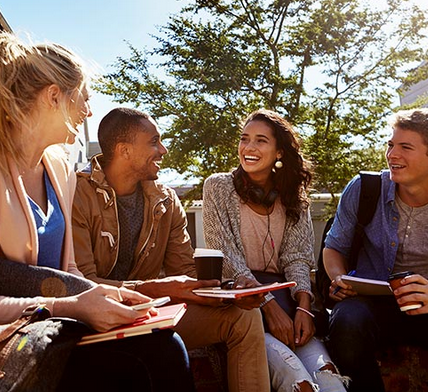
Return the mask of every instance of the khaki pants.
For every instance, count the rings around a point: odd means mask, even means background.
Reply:
[[[188,350],[222,342],[226,344],[227,348],[228,380],[229,392],[270,392],[270,384],[263,325],[260,311],[256,309],[250,310],[243,310],[233,305],[222,307],[215,307],[196,305],[188,305],[188,310],[175,329],[181,336]]]

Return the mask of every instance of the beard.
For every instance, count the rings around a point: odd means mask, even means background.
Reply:
[[[158,172],[159,170],[152,164],[145,164],[147,165],[137,167],[133,164],[133,171],[136,175],[139,181],[153,181],[158,179]]]

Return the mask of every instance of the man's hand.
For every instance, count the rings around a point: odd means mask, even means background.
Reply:
[[[264,295],[261,293],[257,294],[256,294],[243,297],[236,299],[229,300],[229,299],[224,300],[223,303],[231,303],[240,308],[246,310],[250,310],[254,308],[259,308],[261,303],[265,300]]]
[[[401,296],[397,301],[398,305],[411,301],[416,301],[422,303],[422,307],[417,309],[407,311],[406,314],[411,315],[428,314],[428,280],[422,276],[418,274],[403,277],[404,285],[394,290],[394,295]]]
[[[171,303],[178,303],[183,302],[211,306],[223,306],[221,299],[204,297],[194,294],[192,290],[204,287],[215,287],[220,285],[219,280],[197,280],[184,275],[180,276],[173,276],[160,279],[156,279],[148,281],[142,281],[136,284],[135,290],[150,297],[155,298],[165,296],[169,296],[171,299]]]
[[[333,299],[333,300],[337,302],[342,300],[348,297],[355,296],[357,295],[357,291],[356,293],[352,288],[352,286],[344,283],[341,278],[341,275],[337,275],[336,278],[331,281],[331,284],[329,290],[329,297]]]
[[[329,290],[329,297],[335,301],[340,301],[348,297],[357,295],[357,292],[353,291],[351,286],[347,285],[341,281],[341,275],[345,275],[347,272],[346,265],[347,267],[347,261],[344,255],[333,249],[329,248],[324,248],[323,251],[324,266],[328,275],[332,280]]]

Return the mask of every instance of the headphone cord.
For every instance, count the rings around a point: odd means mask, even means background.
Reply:
[[[275,245],[270,228],[270,213],[268,213],[267,216],[267,232],[265,237],[263,241],[262,248],[263,261],[265,266],[263,272],[266,272],[267,269],[270,265],[274,257],[275,251]],[[272,249],[272,252],[269,259],[267,263],[266,264],[265,251],[265,245],[268,239],[269,236],[271,245]]]

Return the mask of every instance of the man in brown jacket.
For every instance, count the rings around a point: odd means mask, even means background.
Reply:
[[[92,158],[90,167],[79,173],[73,209],[73,231],[76,261],[79,269],[86,277],[100,283],[104,283],[131,288],[151,297],[170,296],[173,302],[187,302],[188,310],[175,329],[183,339],[188,350],[224,341],[228,350],[228,382],[230,392],[269,391],[270,386],[264,339],[263,327],[259,309],[243,310],[237,306],[224,304],[218,299],[199,297],[191,291],[200,287],[218,285],[219,281],[197,281],[192,255],[193,251],[186,228],[187,223],[185,213],[177,196],[173,190],[157,182],[160,161],[167,151],[161,141],[157,125],[151,117],[135,109],[117,108],[108,113],[99,124],[98,137],[103,154]],[[252,300],[263,300],[257,297]]]

